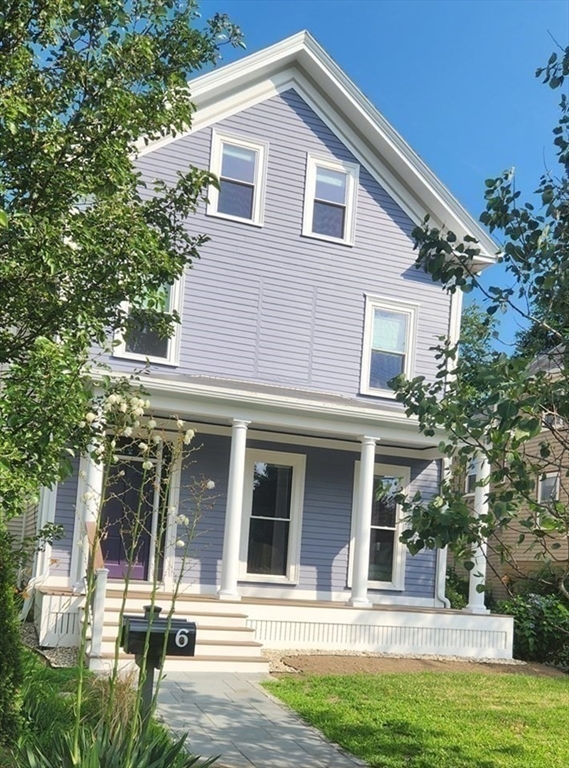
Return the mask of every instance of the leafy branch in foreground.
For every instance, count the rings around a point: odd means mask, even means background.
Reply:
[[[486,318],[478,317],[480,333],[489,328],[497,312],[513,313],[530,327],[520,339],[517,354],[509,357],[497,352],[460,356],[460,343],[442,338],[435,349],[439,369],[433,383],[419,376],[411,381],[394,380],[397,399],[405,405],[407,415],[417,417],[421,432],[430,435],[441,434],[440,451],[453,460],[454,475],[442,479],[439,496],[425,501],[419,493],[409,499],[400,498],[411,526],[403,536],[411,551],[449,545],[463,556],[469,568],[471,546],[490,536],[489,548],[519,576],[524,576],[523,560],[537,559],[552,564],[558,590],[569,598],[569,507],[569,382],[568,351],[565,341],[569,333],[569,174],[569,105],[566,93],[561,93],[559,121],[553,131],[558,171],[548,170],[539,181],[536,206],[530,202],[522,203],[512,171],[486,181],[486,208],[480,219],[501,242],[500,261],[511,284],[486,287],[479,279],[481,250],[470,236],[460,240],[454,233],[430,226],[428,219],[414,233],[418,254],[415,267],[423,269],[449,293],[475,291],[484,298]],[[457,479],[464,476],[475,456],[483,456],[489,462],[489,476],[478,480],[489,500],[489,515],[474,516]],[[569,47],[560,55],[552,54],[546,67],[536,72],[553,89],[560,89],[569,75]],[[542,495],[542,481],[548,476],[557,476],[558,492]],[[537,349],[535,339],[545,341]]]

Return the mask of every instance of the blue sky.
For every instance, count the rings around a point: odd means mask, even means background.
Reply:
[[[552,154],[550,134],[556,120],[558,96],[534,77],[535,69],[545,63],[555,46],[552,35],[562,47],[569,44],[569,2],[565,0],[204,0],[201,4],[202,14],[207,17],[217,11],[227,13],[243,29],[248,51],[253,52],[307,28],[349,76],[418,153],[461,202],[476,218],[483,209],[484,180],[514,166],[519,190],[529,197]],[[501,336],[507,344],[512,338],[518,324],[509,314],[503,319]],[[502,283],[505,278],[498,268],[487,271],[487,283]],[[244,54],[225,50],[227,61]]]

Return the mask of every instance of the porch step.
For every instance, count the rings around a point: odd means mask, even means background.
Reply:
[[[245,657],[229,655],[223,656],[204,656],[186,658],[182,657],[167,657],[163,667],[165,673],[178,671],[193,672],[224,672],[269,674],[269,662],[261,657]],[[104,653],[97,657],[90,657],[89,662],[89,669],[95,672],[109,673],[114,665],[114,653]],[[118,658],[118,668],[122,670],[136,668],[132,656],[120,654]]]
[[[260,652],[262,648],[262,644],[254,641],[243,640],[237,641],[230,639],[219,639],[207,640],[201,639],[198,632],[195,650],[196,654],[195,658],[208,657],[223,657],[229,654],[235,657],[260,657]],[[112,637],[107,639],[103,638],[101,650],[103,654],[109,653],[113,657],[115,648],[115,641]]]
[[[199,643],[215,641],[219,639],[239,643],[245,641],[254,641],[255,637],[255,633],[253,629],[245,626],[237,626],[209,625],[196,622],[197,626],[197,642]],[[103,638],[103,642],[114,642],[119,632],[119,628],[117,623],[105,622]]]
[[[172,616],[176,618],[185,618],[191,621],[195,621],[198,626],[205,625],[212,627],[246,628],[247,615],[243,613],[221,612],[206,612],[194,610],[191,605],[176,605],[176,609]],[[118,626],[120,613],[120,606],[105,606],[104,621],[105,626]],[[133,604],[129,598],[126,606],[125,615],[134,616],[138,615],[142,618],[144,614],[143,605],[149,603]],[[167,618],[170,609],[169,605],[163,605],[162,617]]]

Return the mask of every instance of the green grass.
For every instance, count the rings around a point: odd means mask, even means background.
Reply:
[[[416,673],[408,674],[294,677],[267,682],[266,688],[299,713],[301,717],[322,731],[326,737],[376,768],[558,768],[569,766],[569,679],[537,677],[511,674],[489,675],[470,673]]]

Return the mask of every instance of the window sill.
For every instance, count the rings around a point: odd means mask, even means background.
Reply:
[[[396,393],[392,390],[388,389],[384,390],[360,387],[360,395],[379,398],[385,398],[394,400],[396,397]]]
[[[292,586],[297,586],[298,582],[298,579],[289,578],[285,576],[280,576],[265,574],[241,574],[238,579],[238,582],[248,582],[274,584],[284,584]]]
[[[148,363],[154,365],[161,365],[171,367],[179,367],[179,360],[174,360],[134,354],[130,354],[126,352],[113,352],[111,356],[115,359],[119,359],[136,362]]]
[[[352,248],[354,244],[353,240],[347,240],[324,235],[307,231],[303,231],[301,234],[302,237],[309,239],[313,239],[321,241],[329,242]]]
[[[264,223],[261,221],[252,220],[230,215],[207,209],[206,215],[213,218],[217,218],[221,219],[251,226],[255,227],[259,229],[263,227]]]

